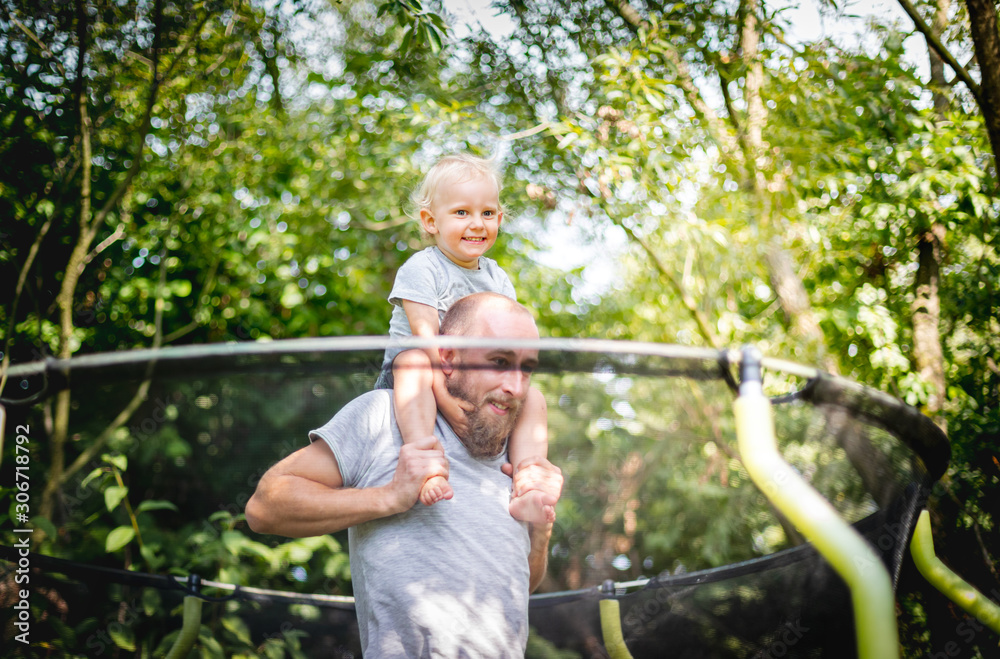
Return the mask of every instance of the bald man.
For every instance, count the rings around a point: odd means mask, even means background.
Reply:
[[[441,365],[450,392],[476,408],[468,413],[466,437],[458,437],[447,420],[439,414],[433,437],[403,445],[395,419],[390,390],[372,390],[348,404],[325,426],[310,433],[311,444],[277,463],[263,476],[246,508],[247,522],[254,531],[296,537],[322,535],[348,528],[352,576],[363,652],[366,657],[523,657],[528,633],[528,596],[544,576],[552,525],[519,523],[508,512],[510,495],[539,489],[553,506],[561,495],[561,471],[544,458],[523,461],[514,472],[506,458],[506,442],[528,393],[531,374],[538,362],[537,350],[501,347],[486,349],[440,349]],[[515,301],[499,294],[481,293],[460,299],[449,310],[440,326],[440,334],[501,339],[538,339],[538,333],[529,311]],[[447,476],[455,497],[431,506],[415,506],[422,483],[433,475]]]

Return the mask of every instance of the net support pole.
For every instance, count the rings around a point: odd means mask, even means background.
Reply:
[[[750,347],[742,353],[740,393],[734,404],[739,453],[753,481],[773,505],[785,515],[846,582],[850,590],[857,636],[858,656],[862,659],[887,659],[900,657],[894,595],[891,580],[883,563],[865,539],[838,514],[831,504],[782,458],[778,450],[770,401],[763,395],[759,351]]]
[[[198,637],[201,625],[202,609],[202,599],[194,595],[188,595],[184,597],[183,608],[183,621],[180,633],[165,659],[182,659],[188,656]]]
[[[925,509],[920,513],[910,545],[912,558],[919,571],[929,583],[951,600],[995,632],[1000,634],[1000,607],[951,570],[935,554],[929,512]]]
[[[601,599],[599,605],[602,633],[604,644],[610,659],[632,659],[632,656],[625,643],[622,633],[619,602],[614,599]]]

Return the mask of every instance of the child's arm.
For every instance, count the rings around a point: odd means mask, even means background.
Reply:
[[[451,396],[447,390],[443,373],[440,368],[440,356],[437,349],[427,349],[426,353],[432,366],[433,382],[432,390],[437,407],[458,435],[463,437],[467,429],[467,418],[465,412],[475,410],[471,404]],[[430,337],[437,336],[439,331],[439,317],[436,308],[408,300],[402,300],[402,305],[413,335],[421,337]]]
[[[402,300],[402,306],[409,322],[412,335],[422,337],[437,336],[439,329],[439,318],[437,309],[429,305],[408,300]],[[434,364],[440,362],[435,350],[435,356],[428,355]]]

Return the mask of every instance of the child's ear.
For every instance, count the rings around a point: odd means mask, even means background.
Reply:
[[[433,235],[438,233],[434,216],[429,209],[421,209],[420,214],[420,222],[424,230],[429,234]]]

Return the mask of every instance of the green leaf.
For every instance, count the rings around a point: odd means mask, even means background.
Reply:
[[[180,279],[170,282],[170,289],[173,296],[178,297],[186,297],[191,294],[192,288],[191,282],[185,279]]]
[[[115,466],[121,471],[127,471],[127,457],[123,455],[118,455],[104,454],[101,458],[102,460]]]
[[[135,535],[134,529],[130,526],[119,526],[111,531],[108,535],[105,545],[105,549],[107,553],[112,553],[122,548],[134,539]]]
[[[58,533],[56,526],[46,517],[40,515],[32,517],[30,521],[32,526],[36,528],[40,528],[49,538],[55,538]]]
[[[223,626],[241,641],[251,645],[252,641],[249,630],[246,624],[240,617],[230,615],[222,618],[222,622]]]
[[[413,35],[413,31],[411,26],[408,26],[404,31],[403,37],[402,37],[400,49],[403,54],[407,54],[411,46]]]
[[[105,505],[109,512],[114,510],[128,494],[128,487],[115,485],[107,488],[104,492]]]
[[[563,137],[558,144],[557,148],[561,149],[565,148],[571,144],[578,139],[579,135],[578,133],[572,132]]]
[[[164,559],[158,555],[157,550],[158,548],[145,543],[140,546],[140,554],[154,571],[164,562]]]
[[[660,111],[663,111],[665,107],[660,97],[655,93],[649,90],[645,90],[645,97],[648,103],[654,108]]]
[[[434,54],[438,54],[442,47],[442,42],[439,34],[434,26],[428,23],[423,23],[421,27],[422,27],[426,41]]]
[[[82,481],[80,487],[85,488],[90,482],[99,477],[104,473],[104,469],[101,467],[97,467],[90,472]]]
[[[135,511],[137,515],[143,512],[155,510],[161,510],[165,509],[174,511],[178,511],[177,506],[172,502],[165,500],[146,500],[139,504]]]
[[[55,209],[55,204],[50,200],[41,200],[36,204],[35,209],[39,214],[47,218],[51,216]]]
[[[130,627],[119,625],[112,625],[108,627],[108,632],[114,642],[119,648],[132,652],[136,650],[134,630]]]

